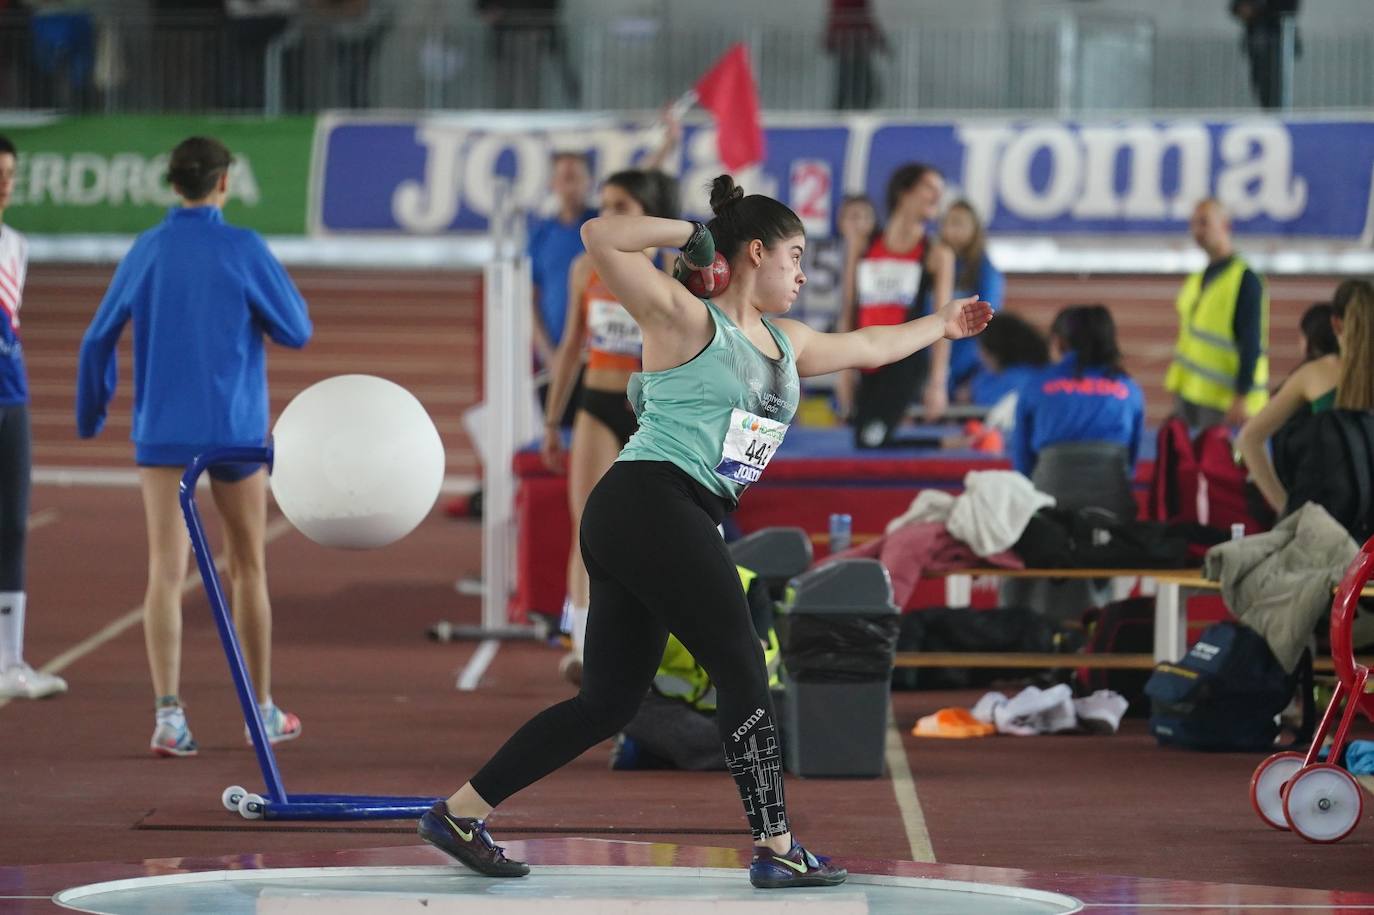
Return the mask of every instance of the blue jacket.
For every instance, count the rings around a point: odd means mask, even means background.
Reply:
[[[948,382],[950,395],[961,385],[975,378],[984,371],[979,355],[977,340],[971,337],[953,341],[951,345]],[[1003,275],[991,262],[985,252],[982,259],[975,288],[955,288],[952,296],[956,298],[977,294],[991,305],[994,311],[1000,310],[1003,303],[1005,283]],[[965,266],[963,260],[957,260],[955,266],[956,281]]]
[[[117,380],[115,347],[126,321],[134,321],[134,395],[132,436],[139,464],[183,464],[210,447],[262,445],[267,434],[268,402],[263,336],[296,349],[308,342],[312,332],[306,304],[285,271],[255,232],[226,224],[218,207],[172,208],[164,222],[139,236],[121,263],[83,339],[79,359],[76,416],[78,434],[85,439],[100,433]]]
[[[993,407],[1008,394],[1019,391],[1026,382],[1037,377],[1044,368],[1040,366],[1022,364],[1010,366],[999,371],[994,371],[984,368],[974,375],[970,383],[970,398],[973,405],[983,407]]]
[[[1109,377],[1099,368],[1084,370],[1079,378],[1076,355],[1070,354],[1057,364],[1041,371],[1021,387],[1017,403],[1016,424],[1011,435],[1011,451],[1015,469],[1029,477],[1033,472],[1039,452],[1050,445],[1066,442],[1115,442],[1126,446],[1131,467],[1135,465],[1144,431],[1144,398],[1140,387],[1127,376]]]

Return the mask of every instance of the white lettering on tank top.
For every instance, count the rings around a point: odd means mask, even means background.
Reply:
[[[873,258],[860,261],[857,272],[857,289],[858,303],[861,308],[884,305],[895,305],[908,306],[915,301],[922,277],[922,266],[918,261],[907,259],[883,258]]]

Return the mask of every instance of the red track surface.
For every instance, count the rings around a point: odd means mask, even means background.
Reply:
[[[533,643],[507,643],[475,693],[457,693],[452,684],[473,648],[427,643],[422,631],[439,618],[476,621],[476,603],[453,592],[452,581],[479,565],[478,528],[434,516],[394,548],[368,553],[327,552],[289,529],[268,546],[276,624],[276,696],[305,720],[304,736],[280,751],[289,790],[444,794],[462,781],[525,717],[568,693],[555,671],[557,652]],[[1108,875],[1374,892],[1372,827],[1365,822],[1341,845],[1320,848],[1265,828],[1248,807],[1248,778],[1259,756],[1164,752],[1134,721],[1117,737],[998,739],[970,743],[903,738],[935,856],[940,863]],[[415,844],[411,824],[250,824],[220,809],[219,792],[230,783],[261,787],[202,595],[197,588],[186,597],[185,695],[203,755],[192,760],[157,760],[148,755],[151,697],[136,616],[116,635],[65,666],[72,694],[44,703],[14,702],[0,709],[0,866],[271,853],[311,853],[342,862],[336,850]],[[378,371],[416,389],[441,423],[452,473],[474,473],[470,452],[455,423],[473,393],[475,280],[468,275],[298,274],[312,305],[319,338],[305,353],[273,353],[274,406],[313,380],[342,371]],[[30,553],[29,658],[46,663],[136,609],[142,595],[144,559],[141,514],[136,490],[43,486],[35,488]],[[506,804],[492,823],[501,839],[570,834],[739,847],[747,843],[733,788],[723,774],[610,773],[603,746]],[[74,348],[101,291],[103,271],[42,269],[34,272],[24,315],[35,402],[38,465],[130,466],[130,448],[117,437],[81,444],[69,436]],[[900,860],[912,855],[890,780],[790,780],[789,793],[798,834],[823,851],[861,858]],[[1103,300],[1117,307],[1133,369],[1148,382],[1173,332],[1168,280],[1085,281],[1050,278],[1011,282],[1011,305],[1045,315],[1064,303]],[[1276,341],[1291,339],[1298,309],[1330,290],[1331,283],[1303,280],[1274,283]],[[893,707],[903,735],[918,716],[976,694],[899,693]],[[1150,884],[1105,877],[1094,883],[1122,901],[1156,899]],[[51,876],[0,869],[0,897],[22,895]],[[66,883],[99,878],[111,869],[63,870]],[[1231,902],[1289,901],[1282,895],[1225,893]]]

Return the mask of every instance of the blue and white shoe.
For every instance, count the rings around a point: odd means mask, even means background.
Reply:
[[[271,745],[295,739],[300,736],[302,726],[299,717],[281,709],[273,703],[267,706],[259,706],[265,733]],[[245,725],[245,742],[252,746],[252,738],[250,729]]]
[[[827,857],[813,855],[794,840],[792,846],[787,855],[779,855],[765,846],[755,846],[755,854],[749,869],[750,882],[754,887],[765,889],[830,886],[842,884],[847,878],[847,870],[833,865]]]
[[[183,706],[157,709],[156,727],[150,743],[153,754],[162,757],[186,757],[198,755],[198,746],[189,730]]]

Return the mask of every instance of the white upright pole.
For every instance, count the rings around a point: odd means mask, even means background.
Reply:
[[[515,484],[513,460],[519,446],[533,437],[530,403],[533,398],[530,362],[530,298],[532,290],[529,266],[524,253],[523,226],[508,181],[501,180],[496,187],[496,205],[491,222],[495,256],[485,271],[483,367],[485,445],[483,459],[482,634],[530,635],[530,630],[509,625],[509,602],[513,590],[515,559]]]

